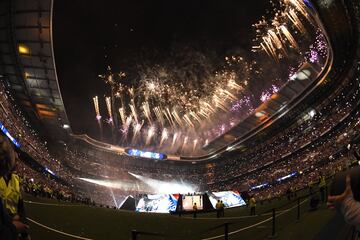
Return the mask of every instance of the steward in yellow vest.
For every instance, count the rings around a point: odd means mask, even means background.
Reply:
[[[7,210],[10,216],[14,216],[19,215],[20,217],[24,217],[24,206],[23,201],[21,196],[20,183],[20,179],[16,174],[12,173],[9,174],[4,176],[5,177],[0,178],[0,197],[2,198],[4,206]]]
[[[13,240],[19,239],[17,234],[21,234],[23,239],[30,239],[30,237],[27,233],[29,226],[23,223],[20,219],[18,215],[13,216],[9,216],[8,211],[5,207],[3,203],[5,203],[2,198],[2,194],[0,194],[0,239]],[[5,136],[0,133],[0,179],[4,180],[3,178],[11,180],[12,176],[11,170],[15,168],[15,160],[17,156],[9,140]],[[6,189],[7,189],[10,181],[4,181]],[[17,211],[20,212],[19,206],[17,206]],[[20,194],[20,187],[18,191]]]
[[[250,211],[250,215],[254,215],[256,214],[255,212],[256,204],[256,200],[254,196],[251,196],[250,200],[249,201]]]

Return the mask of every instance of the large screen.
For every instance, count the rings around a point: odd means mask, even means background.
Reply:
[[[167,157],[166,156],[165,154],[153,152],[143,151],[135,149],[126,149],[125,152],[131,156],[135,156],[145,158],[155,159],[159,160],[163,160]]]
[[[146,195],[142,198],[139,201],[137,205],[136,210],[138,212],[147,212],[164,213],[168,213],[171,211],[175,211],[178,201],[178,195],[166,194],[157,194],[155,195]]]
[[[224,191],[222,192],[215,192],[209,193],[209,198],[214,208],[216,207],[216,204],[218,200],[222,201],[226,209],[227,208],[241,206],[246,205],[245,201],[244,201],[238,191]]]
[[[182,200],[182,207],[184,211],[192,211],[194,203],[196,203],[198,211],[203,209],[203,196],[201,195],[183,195]]]
[[[9,132],[1,122],[0,123],[0,129],[13,143],[16,147],[20,148],[20,144],[17,141]]]

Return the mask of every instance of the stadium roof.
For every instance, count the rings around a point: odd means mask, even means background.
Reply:
[[[5,81],[5,85],[11,90],[15,99],[29,119],[38,130],[45,131],[48,136],[65,136],[66,131],[71,131],[58,84],[55,63],[53,55],[52,32],[52,0],[34,0],[30,1],[22,0],[5,0],[0,2],[0,74]]]

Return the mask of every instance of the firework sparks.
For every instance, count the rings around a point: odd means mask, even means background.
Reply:
[[[194,139],[196,140],[193,140],[193,147],[192,151],[194,152],[198,143],[198,139]]]
[[[151,126],[148,130],[146,141],[146,146],[147,146],[149,145],[152,138],[155,134],[155,132],[156,130],[154,126]]]
[[[299,47],[295,35],[298,33],[304,35],[308,32],[303,21],[305,21],[310,24],[314,24],[314,20],[308,12],[306,5],[302,1],[296,0],[283,0],[279,2],[283,9],[274,9],[275,15],[273,19],[269,21],[264,19],[253,25],[256,29],[257,36],[254,41],[259,44],[252,47],[254,52],[263,51],[269,56],[278,62],[281,59],[288,56],[288,51],[293,50],[299,52]],[[286,47],[290,45],[290,48]]]
[[[113,118],[112,111],[111,98],[109,97],[105,97],[105,100],[106,104],[109,117],[109,121],[112,125],[113,123]]]
[[[124,125],[126,121],[125,112],[124,108],[122,107],[120,108],[119,109],[119,114],[123,125]]]
[[[96,97],[93,97],[93,101],[96,114],[96,118],[99,122],[101,118],[99,107],[98,96],[94,96]]]
[[[188,142],[188,136],[185,136],[183,142],[181,149],[183,150],[187,144]]]
[[[142,108],[143,108],[143,112],[149,123],[150,125],[154,124],[152,122],[151,114],[149,104],[147,101],[143,103]]]
[[[171,147],[173,147],[175,144],[178,138],[179,134],[176,132],[173,136],[173,138]]]
[[[169,136],[168,131],[165,127],[162,132],[160,144],[161,147],[165,140],[166,141],[167,140]]]
[[[136,143],[135,142],[143,126],[144,122],[143,121],[140,123],[135,123],[133,128],[133,132],[132,143]]]
[[[136,123],[140,122],[138,120],[138,116],[134,103],[130,104],[129,103],[130,110],[131,108],[132,115],[134,118]]]
[[[123,139],[124,141],[127,137],[129,130],[129,128],[132,122],[132,116],[130,116],[126,118],[126,120],[123,125],[121,131],[123,134]]]
[[[194,153],[200,149],[218,136],[223,134],[253,113],[259,103],[268,101],[274,93],[279,91],[279,86],[283,86],[298,69],[301,64],[292,60],[317,64],[321,64],[328,54],[328,45],[325,37],[319,28],[311,29],[314,24],[314,20],[307,10],[307,6],[301,0],[281,0],[278,5],[274,4],[274,9],[269,13],[274,13],[270,19],[263,17],[261,21],[253,25],[256,31],[254,41],[253,52],[262,53],[251,61],[236,54],[225,56],[219,67],[205,67],[199,71],[198,66],[205,65],[203,60],[196,63],[196,70],[191,71],[182,69],[175,64],[153,65],[147,65],[138,72],[139,81],[135,84],[129,84],[133,82],[125,72],[112,73],[110,66],[107,74],[98,76],[110,86],[115,98],[105,97],[106,106],[110,119],[119,117],[121,121],[121,130],[124,143],[137,144],[152,148],[156,146],[174,152]],[[262,88],[256,92],[252,90],[259,80],[268,77],[265,65],[257,64],[263,60],[263,53],[275,60],[275,63],[291,63],[285,78],[278,74],[269,78],[267,83],[261,82]],[[101,120],[98,98],[93,98],[97,121]],[[112,114],[113,107],[118,109],[118,114]],[[308,36],[314,37],[314,29],[317,31],[315,41]]]

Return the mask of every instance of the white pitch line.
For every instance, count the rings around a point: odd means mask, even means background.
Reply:
[[[271,217],[252,225],[230,232],[229,233],[228,235],[232,235],[245,230],[255,227],[271,220],[273,218]],[[275,216],[276,217],[280,216],[288,212],[297,207],[297,205],[294,206],[286,210],[282,210],[284,211]],[[208,240],[217,239],[225,236],[223,233],[222,235],[218,235],[213,237],[205,238],[201,239],[204,240]],[[307,201],[307,199],[300,203],[300,205]]]
[[[76,204],[78,205],[72,204],[64,204],[48,203],[35,202],[31,201],[23,201],[26,203],[39,205],[52,206],[70,207],[82,206],[84,205]]]
[[[231,220],[252,218],[265,216],[273,214],[270,212],[268,213],[267,213],[256,215],[243,216],[235,217],[219,217],[221,218],[213,217],[198,217],[195,219],[203,220]],[[193,217],[184,217],[182,218],[189,219],[194,219]],[[279,213],[280,213],[287,210],[279,210],[281,211],[276,211]]]
[[[67,236],[78,239],[85,240],[94,240],[92,239],[83,237],[67,233],[57,230],[42,224],[32,219],[27,217],[27,221],[28,220],[33,223],[39,226],[54,232]]]

